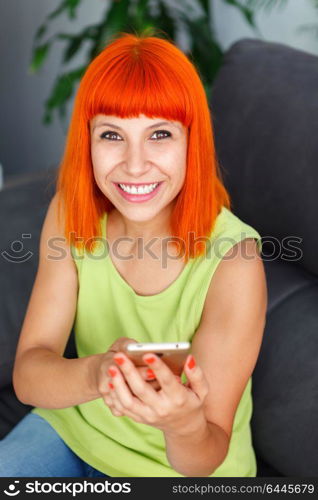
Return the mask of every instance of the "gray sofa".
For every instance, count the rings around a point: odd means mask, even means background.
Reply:
[[[318,412],[318,310],[318,263],[316,256],[318,248],[317,211],[318,167],[318,143],[315,137],[318,114],[317,86],[318,82],[318,58],[282,45],[246,39],[234,44],[225,55],[224,63],[214,84],[211,105],[217,151],[224,181],[232,196],[234,213],[259,231],[263,239],[263,256],[267,278],[269,297],[266,326],[260,355],[252,377],[253,398],[252,435],[258,463],[258,476],[318,476],[318,430],[316,425]],[[0,439],[5,435],[32,408],[19,402],[15,396],[11,381],[16,345],[37,269],[39,236],[46,211],[54,190],[56,169],[36,173],[30,178],[23,178],[0,191],[0,223],[1,245],[0,270]],[[65,352],[65,357],[76,357],[73,331]]]

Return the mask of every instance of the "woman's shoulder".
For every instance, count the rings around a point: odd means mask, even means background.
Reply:
[[[216,218],[210,237],[210,241],[212,245],[217,243],[219,245],[224,244],[227,248],[230,243],[235,244],[247,238],[255,238],[260,252],[262,247],[261,236],[255,227],[248,223],[237,215],[233,213],[230,209],[223,205],[220,211]]]
[[[248,225],[246,222],[237,215],[235,215],[233,211],[225,206],[222,206],[216,218],[216,223],[215,228],[220,231],[224,231],[235,230],[243,226]]]
[[[58,207],[59,195],[57,192],[50,201],[41,229],[39,245],[39,271],[43,274],[51,273],[51,275],[59,273],[72,278],[76,278],[76,272],[71,253],[70,245],[65,237],[63,207],[59,215]]]
[[[78,238],[79,244],[77,245],[71,242],[70,244],[70,248],[73,260],[76,266],[78,274],[80,275],[84,262],[93,264],[98,261],[102,259],[104,255],[107,255],[108,251],[108,241],[106,238],[106,220],[107,222],[107,227],[109,226],[108,217],[107,211],[103,211],[99,218],[99,234],[97,234],[92,238],[88,241],[94,241],[95,245],[86,247],[83,242],[84,238],[80,236]]]

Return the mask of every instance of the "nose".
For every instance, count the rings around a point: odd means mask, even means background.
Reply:
[[[124,168],[126,172],[127,176],[135,177],[137,178],[142,176],[151,168],[151,164],[148,160],[145,145],[140,143],[130,143],[127,147],[125,160],[124,164]]]

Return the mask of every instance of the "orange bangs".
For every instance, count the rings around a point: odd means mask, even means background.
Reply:
[[[90,136],[89,121],[98,114],[113,115],[123,118],[138,117],[141,113],[150,118],[158,117],[181,122],[188,129],[187,166],[184,184],[177,197],[172,213],[170,223],[172,242],[185,260],[203,255],[206,250],[205,244],[211,233],[217,216],[222,206],[230,207],[230,198],[221,180],[215,152],[211,119],[205,91],[197,71],[186,55],[170,41],[153,36],[119,33],[89,65],[80,83],[76,97],[62,162],[59,169],[57,183],[59,214],[63,202],[65,234],[68,242],[80,249],[94,251],[95,245],[101,235],[100,219],[103,213],[112,209],[113,205],[99,189],[94,178],[90,152]]]

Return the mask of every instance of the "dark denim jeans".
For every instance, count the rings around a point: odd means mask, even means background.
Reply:
[[[0,442],[0,477],[109,477],[89,465],[80,458],[67,446],[54,429],[47,421],[38,415],[29,412]]]

